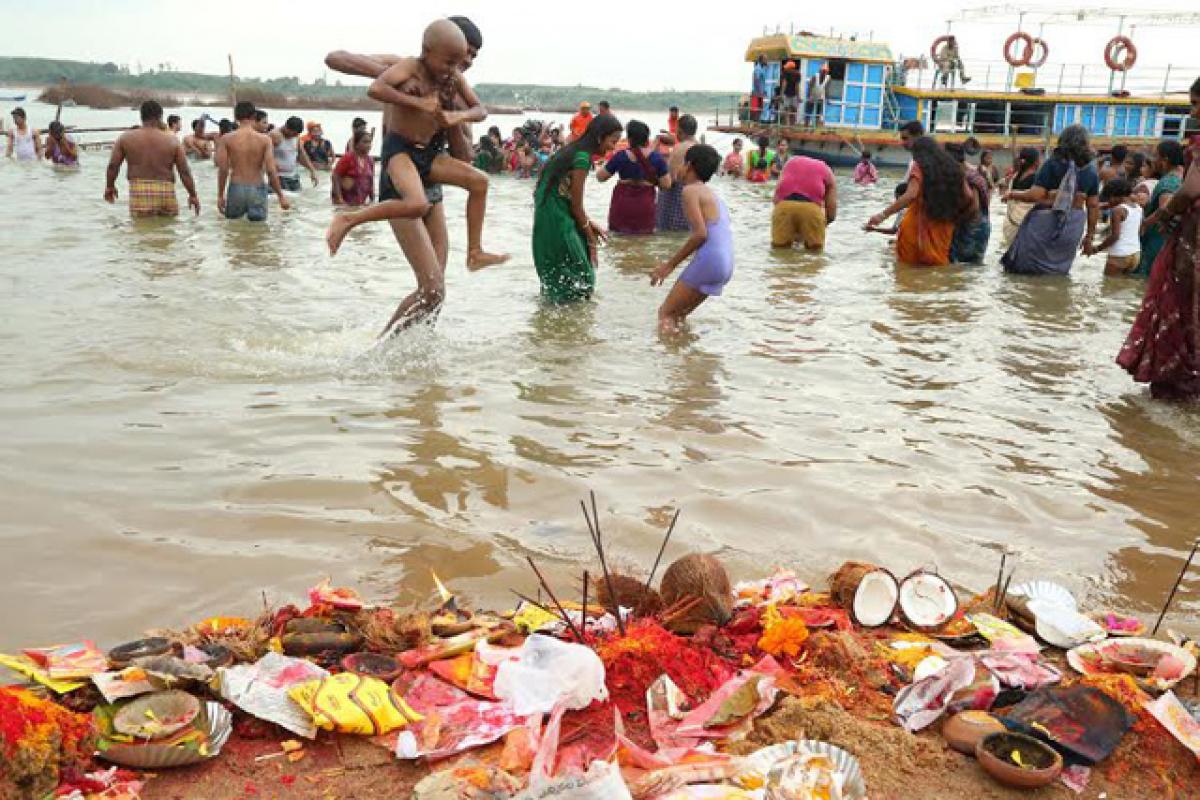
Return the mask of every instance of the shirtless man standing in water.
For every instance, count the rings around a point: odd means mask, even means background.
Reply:
[[[265,172],[272,188],[279,199],[281,209],[288,210],[290,205],[282,190],[273,154],[271,137],[255,130],[256,109],[252,103],[243,100],[237,104],[234,111],[239,128],[222,137],[217,152],[218,180],[218,210],[230,220],[245,216],[251,222],[261,222],[267,219],[267,186],[262,179]]]
[[[488,253],[482,246],[482,232],[490,179],[485,173],[473,167],[474,153],[471,123],[486,120],[486,113],[475,99],[474,104],[460,92],[449,91],[441,98],[444,107],[463,114],[463,121],[446,132],[449,154],[460,163],[443,158],[435,167],[434,182],[457,186],[468,191],[467,218],[468,237],[467,268],[472,271],[507,262],[509,256]],[[335,71],[360,77],[379,78],[385,70],[404,59],[395,55],[364,55],[335,50],[326,56],[326,65]],[[467,42],[467,53],[458,69],[464,73],[472,67],[483,42],[481,31],[470,19],[462,16],[453,16],[448,19],[461,30]]]
[[[140,109],[141,127],[123,133],[115,142],[107,171],[107,181],[103,199],[113,204],[118,196],[116,185],[122,163],[127,161],[127,178],[129,186],[129,209],[134,217],[177,216],[179,208],[175,192],[175,171],[189,194],[188,205],[199,215],[200,204],[183,146],[163,125],[163,109],[158,102],[151,100],[143,103]]]

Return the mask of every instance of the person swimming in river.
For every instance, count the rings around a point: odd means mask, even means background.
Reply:
[[[691,255],[695,256],[670,291],[658,312],[660,333],[673,333],[681,328],[689,314],[696,310],[708,297],[720,295],[732,276],[734,269],[734,249],[730,217],[724,201],[708,186],[708,182],[721,166],[722,160],[716,150],[708,145],[696,144],[688,150],[681,180],[684,186],[682,194],[684,213],[691,227],[691,235],[675,254],[651,273],[652,286],[661,285],[678,266]]]
[[[467,268],[472,271],[504,263],[510,258],[506,254],[491,254],[483,248],[482,239],[489,184],[488,175],[472,166],[475,154],[472,145],[471,123],[485,120],[488,114],[460,74],[459,80],[446,82],[442,88],[441,101],[445,111],[458,115],[458,123],[445,129],[446,146],[453,159],[435,159],[431,169],[433,183],[457,186],[467,191]],[[329,53],[326,58],[326,66],[342,73],[375,79],[379,79],[387,69],[403,62],[420,61],[392,55],[363,55],[340,50]],[[462,16],[452,16],[447,20],[462,32],[467,44],[466,56],[456,68],[463,74],[471,68],[483,44],[482,33],[471,20]],[[439,185],[435,193],[440,203],[441,193]],[[386,147],[387,122],[385,117],[385,143]]]

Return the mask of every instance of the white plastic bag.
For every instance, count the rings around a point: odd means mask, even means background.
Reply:
[[[500,663],[494,682],[494,690],[496,697],[511,704],[517,716],[550,713],[561,699],[568,710],[583,709],[595,700],[607,700],[604,664],[591,649],[579,644],[563,642],[551,637],[536,634],[528,637],[519,650],[518,658]]]

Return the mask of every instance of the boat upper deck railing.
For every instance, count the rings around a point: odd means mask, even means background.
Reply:
[[[1162,98],[1170,95],[1186,97],[1190,87],[1200,74],[1200,67],[1167,66],[1163,67],[1137,66],[1125,73],[1115,73],[1102,64],[1050,63],[1033,72],[1031,88],[1041,89],[1050,94],[1109,96],[1116,92],[1127,92],[1134,98]],[[1009,92],[1018,91],[1017,74],[1029,72],[1029,68],[1013,68],[1003,61],[966,60],[964,64],[966,75],[972,79],[964,88],[955,77],[952,88],[976,91]],[[942,88],[941,78],[935,66],[926,59],[926,67],[906,70],[897,85],[915,89],[933,90]]]

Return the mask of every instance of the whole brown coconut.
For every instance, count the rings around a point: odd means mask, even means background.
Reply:
[[[663,576],[660,589],[663,604],[667,608],[693,598],[701,599],[689,612],[669,620],[667,627],[675,633],[692,634],[706,624],[724,625],[731,616],[733,596],[730,580],[723,566],[714,557],[704,554],[689,554],[678,559],[669,566]]]
[[[646,588],[644,581],[616,573],[610,574],[615,600],[609,593],[607,582],[602,576],[597,579],[595,586],[597,599],[601,606],[615,615],[618,604],[623,607],[633,609],[633,615],[639,617],[656,615],[662,608],[662,601],[658,592],[651,588]]]

